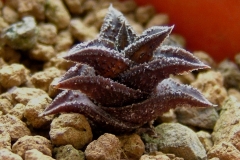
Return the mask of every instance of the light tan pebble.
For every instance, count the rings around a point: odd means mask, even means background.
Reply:
[[[75,63],[71,61],[66,60],[63,58],[62,57],[67,55],[67,52],[65,51],[61,51],[63,52],[59,52],[57,56],[50,59],[50,61],[46,62],[43,67],[45,69],[49,68],[54,66],[55,67],[62,70],[67,70],[71,67],[75,65]]]
[[[22,0],[18,2],[18,12],[20,16],[21,14],[21,17],[28,16],[32,15],[31,16],[35,17],[35,19],[39,20],[43,20],[45,19],[45,15],[44,12],[45,12],[46,0],[33,0],[35,1],[29,0]]]
[[[5,92],[1,94],[0,95],[0,99],[6,99],[12,103],[13,104],[15,104],[16,103],[12,96],[11,92],[10,94],[11,90],[8,91],[10,92]]]
[[[120,159],[121,153],[121,144],[119,140],[115,135],[106,133],[102,135],[98,138],[98,139],[91,142],[87,147],[85,151],[85,155],[87,160],[94,160],[98,159],[111,160],[116,160]]]
[[[58,33],[55,45],[55,50],[58,52],[69,50],[72,45],[73,45],[73,39],[71,34],[69,30],[63,30]]]
[[[240,100],[240,94],[239,90],[238,90],[234,88],[230,88],[228,91],[228,95],[231,96],[232,96],[236,97],[239,102]]]
[[[169,40],[173,41],[174,44],[172,44],[178,47],[185,48],[186,46],[186,40],[185,39],[182,35],[174,33],[170,35],[169,38],[166,39],[171,39]]]
[[[165,154],[172,160],[184,160],[184,158],[178,157],[177,157],[173,154],[169,153]]]
[[[64,0],[64,1],[66,5],[69,10],[70,13],[77,15],[82,13],[83,11],[83,4],[85,0]]]
[[[2,10],[3,17],[5,21],[9,24],[11,24],[17,22],[19,19],[18,13],[13,9],[10,7],[5,5]]]
[[[176,47],[185,48],[186,42],[184,38],[180,35],[178,34],[173,34],[175,33],[171,34],[168,38],[165,39],[161,45],[165,45],[172,46]]]
[[[80,41],[86,41],[91,40],[95,38],[96,38],[96,37],[98,33],[97,29],[93,26],[90,27],[85,25],[81,19],[72,19],[70,23],[70,31],[73,37]]]
[[[110,5],[111,3],[114,7],[116,7],[112,4],[115,3],[119,0],[98,0],[97,7],[97,9],[104,8],[108,8]],[[93,9],[95,9],[94,7]]]
[[[151,152],[153,153],[146,154],[141,156],[140,160],[171,160],[167,155],[161,152]]]
[[[142,156],[141,156],[140,160],[171,160],[168,156],[164,155],[155,155],[157,156],[151,155],[144,155]]]
[[[31,88],[35,88],[35,87],[32,83],[30,79],[31,77],[30,78],[31,75],[30,73],[30,76],[27,77],[27,81],[28,82],[24,83],[24,87]],[[31,70],[32,68],[31,73],[33,73],[37,72],[39,70],[36,71],[36,69],[35,71],[33,67],[29,67]],[[35,67],[36,67],[36,66],[35,65]]]
[[[199,139],[203,145],[205,149],[207,152],[212,148],[213,144],[212,138],[210,133],[205,131],[199,131],[196,133]]]
[[[227,97],[227,92],[223,85],[223,78],[222,73],[211,70],[209,70],[209,71],[198,74],[196,81],[194,81],[191,85],[196,88],[212,103],[218,105],[219,108],[221,108],[221,106],[224,101]]]
[[[144,5],[146,6],[141,6],[136,9],[135,15],[136,21],[142,24],[146,24],[149,20],[150,19],[152,18],[155,13],[155,10],[153,6],[151,5]]]
[[[225,60],[218,64],[218,71],[220,71],[224,78],[224,84],[225,88],[229,89],[230,88],[235,88],[239,90],[240,90],[240,71],[239,67],[235,63],[228,59],[225,59]]]
[[[149,28],[153,26],[160,26],[167,25],[169,22],[169,16],[166,14],[155,14],[148,22],[146,25],[146,28]]]
[[[8,113],[8,114],[15,116],[21,120],[22,120],[24,116],[25,107],[26,106],[20,103],[16,104]]]
[[[0,110],[2,113],[3,114],[7,114],[13,107],[13,105],[9,99],[1,98],[0,99]]]
[[[103,8],[103,9],[94,10],[90,12],[83,18],[83,23],[88,26],[95,26],[97,30],[100,30],[101,27],[105,16],[106,15],[108,10],[107,8]]]
[[[21,56],[21,54],[15,50],[8,46],[4,46],[0,48],[0,58],[1,56],[4,60],[4,61],[8,63],[8,64],[19,63]]]
[[[193,80],[194,82],[196,78],[195,77],[193,73],[186,73],[188,74],[179,75],[175,75],[172,77],[170,77],[175,79],[173,80],[178,80],[179,83],[185,84],[189,84],[193,82]]]
[[[226,142],[225,143],[224,141],[220,143],[215,145],[210,149],[208,153],[208,157],[209,159],[212,158],[216,157],[220,159],[221,160],[239,160],[240,158],[240,151],[236,148],[230,143]]]
[[[177,157],[173,154],[168,154],[170,153],[165,154],[159,151],[155,152],[152,152],[148,154],[144,154],[146,155],[141,156],[140,160],[184,160],[183,158]]]
[[[39,117],[39,116],[44,110],[49,104],[50,106],[51,100],[52,102],[51,98],[46,95],[42,95],[44,96],[41,96],[31,99],[28,103],[25,108],[24,116],[29,124],[33,127],[36,128],[43,128],[50,125],[51,122],[53,118],[53,115]]]
[[[57,36],[57,29],[55,25],[50,23],[40,23],[38,26],[38,32],[39,32],[38,36],[38,40],[39,42],[47,45],[51,45],[55,44]]]
[[[54,149],[55,158],[59,160],[83,160],[85,159],[84,152],[83,152],[80,150],[75,149],[72,145],[64,145],[66,146],[62,146],[55,148]]]
[[[45,10],[45,14],[49,21],[53,23],[57,26],[58,29],[63,29],[67,28],[70,22],[70,15],[68,11],[62,1],[63,0],[47,0],[47,4]]]
[[[26,124],[16,117],[11,115],[3,115],[1,116],[0,117],[0,124],[3,124],[1,125],[0,126],[0,133],[3,132],[8,132],[10,134],[12,142],[13,141],[15,141],[20,138],[26,135],[31,135],[30,131],[27,127]]]
[[[143,134],[142,138],[146,145],[148,144],[157,146],[157,150],[159,150],[165,153],[170,153],[175,154],[175,156],[184,158],[185,160],[189,160],[206,159],[207,155],[205,150],[202,144],[198,138],[195,132],[189,128],[181,124],[177,123],[163,123],[155,127],[155,133],[161,136],[154,137],[150,136],[147,134]]]
[[[36,149],[30,149],[32,150],[27,150],[25,153],[25,155],[24,160],[53,160],[55,159],[49,156],[45,155],[41,152]]]
[[[82,7],[83,7],[84,12],[89,13],[87,14],[91,13],[95,8],[96,10],[96,7],[98,7],[100,3],[99,2],[99,1],[85,0]]]
[[[214,144],[217,144],[223,141],[224,141],[228,142],[232,144],[239,150],[240,150],[240,142],[239,144],[240,138],[240,127],[239,123],[240,119],[240,109],[239,111],[240,105],[240,101],[237,100],[236,97],[232,96],[229,96],[229,98],[227,98],[222,107],[222,109],[220,113],[220,116],[215,125],[214,129],[212,133],[212,137]]]
[[[129,13],[125,15],[124,15],[128,22],[129,21],[131,21],[129,22],[134,21],[134,23],[138,23],[135,21],[135,17],[134,13]],[[140,23],[139,25],[141,25]],[[143,27],[143,26],[142,25],[142,27]]]
[[[0,149],[4,149],[3,148],[10,150],[8,151],[11,151],[11,137],[9,133],[7,132],[1,132],[0,135]]]
[[[113,7],[120,11],[121,13],[126,14],[132,12],[134,12],[137,7],[137,5],[135,1],[133,0],[126,0],[124,1],[117,1],[113,2]]]
[[[38,97],[42,95],[46,95],[48,94],[44,91],[40,89],[35,88],[31,88],[24,87],[20,88],[16,88],[16,89],[12,91],[11,96],[12,94],[13,100],[14,100],[19,103],[21,103],[25,105],[32,99]]]
[[[140,33],[141,35],[144,30],[143,26],[137,22],[133,20],[129,19],[128,20],[131,26],[136,33],[140,35]]]
[[[4,29],[8,27],[10,25],[3,19],[4,18],[0,16],[0,35],[4,30]],[[2,43],[2,45],[3,45],[3,44]]]
[[[94,26],[98,31],[100,29],[103,23],[105,17],[108,11],[109,4],[107,7],[97,10],[95,10],[96,19],[94,20],[94,24],[92,25],[89,26]],[[88,24],[83,23],[86,25]]]
[[[112,4],[116,2],[119,0],[98,0],[98,3],[97,3],[99,7],[98,6],[98,10],[100,8],[107,8],[111,5],[110,4],[114,5]]]
[[[12,64],[9,66],[5,66],[0,69],[0,84],[5,88],[10,88],[14,86],[19,86],[25,82],[26,82],[29,72],[29,70],[22,65],[20,64]]]
[[[48,45],[38,43],[30,50],[29,54],[30,58],[41,61],[48,61],[53,57],[56,55],[55,51],[53,47],[54,46]]]
[[[48,95],[51,97],[56,97],[62,90],[55,88],[55,87],[58,83],[61,78],[59,77],[55,78],[54,78],[52,82],[51,82],[49,86]]]
[[[168,110],[170,111],[164,113],[156,119],[156,122],[163,123],[164,122],[168,123],[173,122],[177,122],[176,114],[175,113],[173,109]]]
[[[213,69],[215,69],[217,65],[216,63],[210,55],[210,54],[207,53],[203,51],[195,51],[193,52],[194,56],[195,56],[205,64],[208,65]]]
[[[132,135],[128,135],[118,136],[118,137],[121,143],[122,152],[121,157],[123,159],[139,159],[141,157],[145,150],[145,148],[144,144],[139,135],[135,134],[130,134]]]
[[[4,60],[4,59],[0,57],[0,69],[4,66],[8,65],[7,64]],[[0,93],[1,93],[1,92],[0,91]]]
[[[48,92],[50,83],[52,82],[55,77],[61,77],[59,76],[63,75],[63,71],[60,70],[54,67],[50,67],[52,68],[48,68],[43,71],[38,72],[32,75],[30,79],[30,80],[35,87],[38,88],[39,88],[47,92]]]
[[[3,160],[23,160],[22,157],[21,157],[18,155],[13,153],[7,149],[0,149],[0,159]]]
[[[66,114],[62,114],[58,117],[54,119],[53,120],[51,124],[50,132],[49,132],[51,140],[52,143],[57,146],[70,144],[74,146],[73,147],[77,149],[81,149],[89,143],[91,142],[92,138],[92,132],[89,124],[87,120],[83,115],[76,113],[70,113]]]
[[[15,142],[12,147],[12,152],[16,154],[17,154],[23,158],[25,157],[25,152],[32,149],[36,149],[46,155],[51,156],[52,156],[52,146],[50,141],[44,137],[40,136],[25,136],[23,137],[22,137]]]
[[[130,14],[125,15],[125,17],[129,23],[130,25],[136,33],[136,34],[140,34],[138,35],[142,34],[143,30],[144,32],[144,28],[143,25],[136,21],[135,19],[135,15],[132,13],[128,13]]]
[[[207,159],[209,160],[221,160],[219,158],[215,157],[211,158]]]

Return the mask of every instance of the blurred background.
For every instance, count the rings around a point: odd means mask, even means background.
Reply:
[[[214,0],[166,0],[134,0],[140,5],[152,4],[156,8],[157,12],[166,13],[169,15],[170,24],[175,24],[174,32],[178,33],[185,37],[187,42],[186,46],[190,51],[197,50],[201,50],[205,51],[211,55],[215,60],[219,62],[225,58],[233,59],[236,54],[240,52],[240,0],[222,0],[218,1]]]

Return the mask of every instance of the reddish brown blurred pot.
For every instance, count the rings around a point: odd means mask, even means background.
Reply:
[[[157,11],[163,13],[167,13],[170,17],[170,23],[175,25],[174,32],[178,33],[182,35],[186,38],[187,42],[187,48],[190,50],[203,50],[207,52],[217,61],[219,61],[225,58],[233,58],[236,53],[240,52],[240,0],[219,0],[221,1],[213,0],[146,0],[135,0],[140,5],[151,4],[155,7]]]

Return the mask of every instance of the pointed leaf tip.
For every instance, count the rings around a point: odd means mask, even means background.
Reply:
[[[170,46],[164,45],[166,46],[162,46],[155,51],[154,54],[154,59],[159,59],[163,58],[171,60],[173,60],[176,62],[181,62],[183,66],[182,67],[182,68],[186,68],[185,71],[189,72],[194,70],[203,69],[207,69],[211,68],[211,67],[207,65],[202,62],[196,57],[191,53],[184,49],[178,47]],[[179,69],[183,72],[185,70],[183,69]],[[181,74],[181,72],[177,73],[174,74]],[[173,62],[172,64],[174,64]],[[180,65],[179,66],[180,68]]]
[[[154,52],[161,44],[164,40],[171,32],[174,26],[170,27],[154,26],[144,31],[140,36],[136,38],[136,40],[122,51],[125,55],[125,56],[134,61],[138,63],[142,63],[150,61],[152,59]]]
[[[60,82],[68,79],[73,77],[80,76],[95,76],[95,72],[94,68],[91,67],[87,65],[83,64],[76,64],[76,65],[70,68],[61,78],[58,82]]]
[[[93,67],[96,72],[96,74],[106,77],[111,78],[113,78],[120,73],[129,68],[131,63],[133,63],[128,59],[127,59],[121,54],[117,51],[106,47],[95,46],[91,46],[80,50],[79,51],[72,54],[66,56],[65,59],[73,61],[79,63],[83,63],[88,64],[88,65]]]
[[[179,104],[183,103],[192,105],[194,107],[215,107],[215,105],[214,105],[205,98],[201,93],[201,92],[194,88],[188,85],[180,84],[176,82],[170,78],[163,80],[157,87],[155,92],[153,92],[153,95],[169,97],[170,99],[171,97],[173,101],[178,101]]]
[[[108,12],[104,19],[100,32],[99,37],[106,39],[115,43],[116,43],[116,38],[118,35],[121,28],[123,24],[124,23],[127,31],[130,36],[130,37],[135,38],[136,36],[132,28],[125,17],[124,17],[122,13],[117,10],[111,5],[108,10]]]

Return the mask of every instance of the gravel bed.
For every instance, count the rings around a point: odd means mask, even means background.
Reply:
[[[171,77],[184,84],[189,84],[201,91],[210,102],[218,106],[214,108],[188,108],[180,107],[164,114],[154,121],[155,135],[145,132],[140,132],[117,135],[107,133],[97,136],[92,130],[88,121],[83,115],[76,113],[64,113],[56,115],[39,116],[59,92],[54,87],[55,82],[74,64],[61,58],[74,45],[81,42],[91,40],[97,37],[104,17],[108,10],[110,3],[123,13],[136,31],[140,33],[145,29],[157,25],[168,25],[169,17],[163,13],[157,13],[151,5],[139,6],[132,0],[126,0],[122,2],[114,0],[13,0],[0,1],[0,78],[0,159],[9,160],[23,160],[62,159],[113,160],[122,159],[133,160],[137,159],[144,160],[156,159],[171,160],[202,160],[206,159],[217,160],[234,160],[240,159],[240,72],[240,54],[236,54],[234,62],[227,59],[218,63],[209,55],[203,51],[194,51],[193,54],[206,64],[212,67],[212,69]],[[163,43],[184,47],[186,42],[181,35],[173,34]]]

